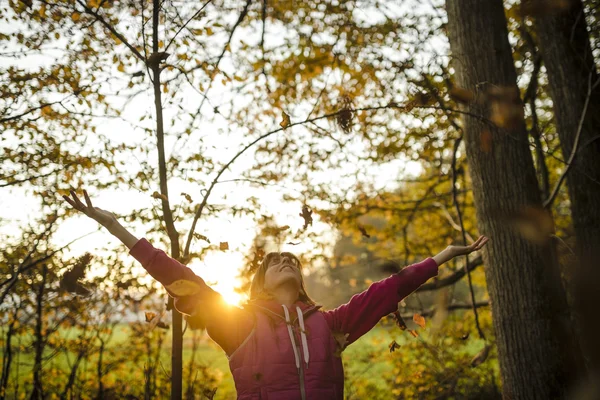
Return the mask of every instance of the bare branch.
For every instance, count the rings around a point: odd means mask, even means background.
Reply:
[[[487,307],[491,304],[487,301],[481,301],[474,304],[455,304],[449,305],[446,309],[449,311],[462,310],[471,309],[475,309],[483,307]],[[426,310],[419,312],[420,315],[424,317],[432,316],[435,312],[437,308],[431,308]],[[414,313],[409,313],[411,314],[406,313],[401,315],[404,320],[409,319],[409,320],[413,318]]]
[[[590,73],[588,81],[588,91],[582,112],[571,153],[567,162],[567,165],[556,184],[549,198],[543,203],[543,207],[547,208],[551,206],[559,190],[561,185],[572,166],[576,155],[578,151],[579,142],[583,128],[583,126],[590,100],[593,91],[600,83],[600,79],[593,84],[592,83],[592,73]]]
[[[147,61],[142,54],[126,40],[124,36],[121,34],[110,24],[101,16],[95,11],[90,8],[81,0],[77,0],[77,3],[82,6],[87,13],[95,17],[99,21],[114,35],[131,50],[134,55],[140,60],[144,62]]]
[[[466,273],[466,269],[462,268],[455,272],[441,279],[439,279],[431,283],[427,283],[419,287],[416,291],[417,292],[433,291],[447,286],[453,285],[464,277]],[[471,271],[483,265],[483,261],[481,256],[480,256],[470,261],[470,271]]]
[[[208,0],[191,18],[182,25],[172,38],[167,45],[165,49],[165,53],[167,51],[170,46],[176,38],[179,33],[193,20],[203,11],[205,7],[209,5],[212,1],[213,0]]]

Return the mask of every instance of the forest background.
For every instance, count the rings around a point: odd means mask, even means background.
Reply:
[[[302,258],[309,294],[327,309],[335,307],[398,269],[389,260],[405,266],[433,255],[450,244],[464,244],[483,233],[492,239],[484,252],[443,265],[438,276],[399,304],[399,311],[342,353],[346,374],[346,398],[546,398],[596,390],[583,377],[600,365],[597,318],[593,318],[599,272],[592,267],[600,241],[600,172],[598,48],[599,0],[505,1],[496,0],[362,1],[210,1],[8,0],[0,4],[0,153],[1,165],[0,342],[1,354],[0,398],[235,398],[235,391],[225,357],[197,322],[175,314],[163,288],[149,277],[120,242],[66,205],[60,196],[86,189],[97,206],[114,212],[125,227],[193,269],[232,304],[242,304],[254,269],[267,251],[290,251]]]

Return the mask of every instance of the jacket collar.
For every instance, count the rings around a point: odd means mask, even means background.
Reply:
[[[244,307],[258,310],[271,317],[278,317],[285,322],[285,316],[283,308],[279,303],[273,300],[261,299],[249,300]],[[294,315],[293,322],[298,318],[296,314],[296,306],[301,308],[304,318],[321,308],[321,305],[311,305],[298,300],[292,305],[292,315]]]

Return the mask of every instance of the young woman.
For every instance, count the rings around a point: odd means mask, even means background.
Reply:
[[[144,238],[138,240],[121,225],[112,213],[93,206],[85,190],[85,206],[72,190],[73,199],[63,196],[69,204],[104,226],[130,249],[130,254],[139,261],[149,274],[161,283],[174,298],[175,307],[185,315],[201,316],[209,335],[227,353],[239,400],[263,399],[276,400],[324,399],[331,400],[343,399],[344,377],[340,354],[343,349],[373,328],[381,318],[397,310],[398,303],[430,278],[436,276],[440,265],[457,256],[468,254],[482,248],[488,239],[482,236],[470,246],[450,246],[435,256],[405,268],[400,272],[373,284],[365,291],[352,297],[349,302],[333,310],[324,311],[306,294],[299,261],[292,253],[268,253],[253,278],[249,302],[242,308],[227,305],[219,293],[215,292],[187,267],[153,246]]]

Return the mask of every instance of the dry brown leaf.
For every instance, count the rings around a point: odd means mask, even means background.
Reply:
[[[520,127],[524,122],[524,110],[519,91],[517,87],[490,87],[487,92],[487,96],[490,106],[490,120],[498,127],[510,130]]]
[[[474,356],[470,363],[471,367],[476,367],[484,362],[487,358],[489,354],[491,347],[489,344],[486,344],[482,350]]]
[[[395,321],[398,327],[402,330],[407,330],[407,326],[399,311],[397,309],[394,313],[394,315]]]
[[[157,315],[156,313],[152,312],[145,312],[145,321],[147,322],[151,322]]]
[[[332,334],[332,335],[336,341],[338,346],[334,354],[338,357],[340,357],[342,353],[348,344],[347,338],[348,340],[349,333],[335,332],[335,330]]]
[[[280,126],[284,129],[288,127],[291,124],[291,120],[289,115],[282,111],[282,121],[280,122]]]
[[[426,322],[424,317],[417,313],[416,312],[413,316],[413,321],[422,328],[425,328]]]
[[[358,225],[358,229],[363,237],[365,238],[369,238],[371,237],[367,232],[365,227],[361,225]]]
[[[389,349],[390,353],[394,352],[395,350],[400,348],[400,346],[394,339],[389,345]]]
[[[168,201],[168,199],[165,195],[161,194],[156,191],[154,191],[152,195],[153,198],[160,199],[166,201]]]
[[[313,220],[312,217],[312,210],[309,209],[307,205],[303,205],[301,213],[298,215],[301,216],[304,220],[304,224],[303,229],[307,229],[308,225],[312,225]]]
[[[455,86],[450,89],[449,94],[451,98],[457,102],[467,104],[471,102],[475,99],[475,95],[472,91],[459,87]]]
[[[193,201],[190,195],[186,193],[182,192],[181,195],[185,197],[188,202],[192,203]]]
[[[352,278],[348,280],[348,282],[350,286],[350,287],[355,288],[357,284],[357,279],[353,278]]]
[[[573,2],[568,0],[523,0],[521,4],[520,15],[527,16],[538,17],[556,14],[564,12],[568,10],[572,6]]]
[[[193,236],[198,239],[203,240],[210,244],[210,240],[204,235],[198,233],[194,233]]]
[[[509,219],[514,229],[523,237],[527,240],[533,243],[542,245],[548,241],[554,232],[554,221],[551,214],[546,210],[531,206],[527,206],[511,217]]]
[[[352,110],[353,106],[352,99],[349,95],[343,95],[340,97],[339,104],[338,112],[336,115],[336,120],[338,125],[342,130],[343,132],[348,133],[352,130],[352,121],[354,114]]]

